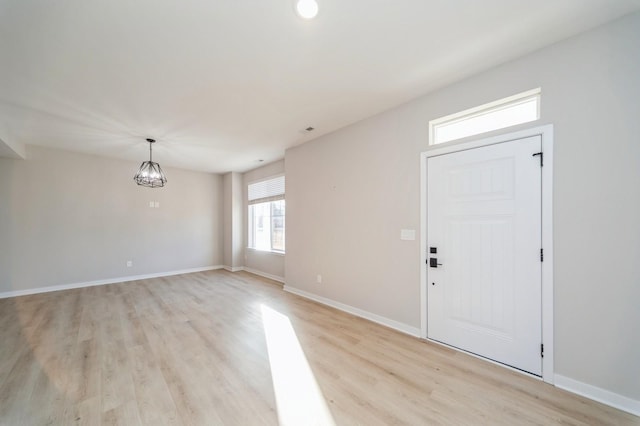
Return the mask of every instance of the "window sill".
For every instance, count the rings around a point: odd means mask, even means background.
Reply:
[[[259,253],[269,254],[279,256],[285,256],[285,252],[279,251],[264,250],[256,249],[251,247],[247,247],[246,250]]]

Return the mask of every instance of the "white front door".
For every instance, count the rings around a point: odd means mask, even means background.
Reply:
[[[542,341],[541,254],[541,158],[535,155],[541,151],[541,136],[534,136],[522,139],[431,157],[427,161],[427,255],[432,265],[427,265],[427,334],[429,338],[537,375],[542,375],[541,345]]]

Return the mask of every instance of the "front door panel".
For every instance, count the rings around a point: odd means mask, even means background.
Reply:
[[[428,158],[427,162],[428,212],[428,247],[433,248],[428,267],[428,337],[537,375],[542,373],[540,349],[541,339],[541,174],[539,157],[532,155],[541,151],[541,138],[537,136]]]

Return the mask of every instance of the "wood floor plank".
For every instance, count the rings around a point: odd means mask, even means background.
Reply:
[[[175,405],[163,376],[160,370],[155,356],[153,356],[154,350],[149,346],[136,346],[129,349],[129,353],[132,363],[132,375],[135,391],[137,405],[139,414],[143,424],[154,425],[181,425],[183,423],[179,417]]]
[[[212,271],[42,294],[0,300],[0,425],[266,425],[287,424],[287,410],[305,409],[286,402],[311,403],[307,424],[368,425],[485,425],[640,425],[640,418],[569,393],[529,377],[436,344],[426,342],[282,291],[278,283],[243,272]],[[317,388],[308,388],[296,367],[306,365]],[[274,353],[301,357],[275,369]],[[264,312],[272,312],[282,323],[269,325]],[[316,417],[312,407],[327,407],[326,417]],[[288,339],[302,351],[277,347]]]
[[[134,426],[142,424],[138,410],[138,407],[136,401],[132,399],[118,406],[104,412],[101,418],[101,423],[105,425],[122,426]]]

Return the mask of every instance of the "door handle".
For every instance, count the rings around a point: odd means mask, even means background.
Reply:
[[[442,264],[438,262],[437,258],[430,258],[429,261],[429,266],[432,268],[437,268],[438,266],[442,266]]]

